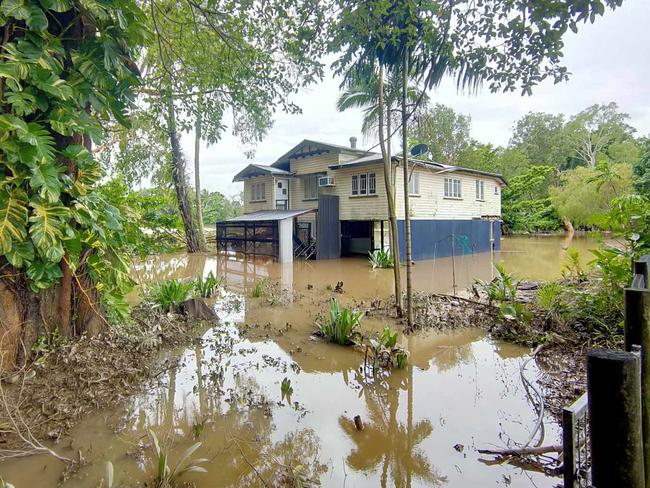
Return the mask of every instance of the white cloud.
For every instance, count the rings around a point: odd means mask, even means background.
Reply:
[[[650,42],[650,30],[647,25],[650,9],[649,0],[626,0],[621,8],[596,20],[595,24],[582,26],[577,35],[567,34],[564,63],[572,74],[568,82],[558,85],[546,82],[534,90],[533,96],[523,98],[517,94],[493,94],[484,89],[476,95],[457,94],[452,81],[445,82],[438,91],[431,93],[431,100],[451,106],[457,111],[472,115],[472,136],[479,140],[499,145],[507,144],[514,121],[529,111],[573,114],[590,105],[597,103],[617,102],[622,110],[630,114],[632,124],[640,134],[650,134],[650,58],[646,55]],[[250,162],[269,164],[301,140],[306,138],[347,145],[350,135],[359,137],[360,144],[364,143],[360,133],[362,115],[360,109],[338,113],[335,108],[339,82],[330,75],[323,82],[305,89],[296,95],[295,101],[302,109],[302,115],[279,114],[267,137],[258,145],[255,157],[251,160],[246,159],[243,146],[229,133],[216,145],[202,149],[201,164],[202,186],[211,191],[220,191],[228,196],[238,194],[242,187],[240,183],[232,183],[233,176]],[[193,140],[190,134],[182,139],[183,147],[188,160],[193,159]]]

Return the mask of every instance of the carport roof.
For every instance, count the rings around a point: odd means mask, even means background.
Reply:
[[[243,222],[266,221],[277,221],[296,217],[311,212],[315,211],[315,209],[302,209],[300,210],[266,210],[258,211],[238,216],[227,220],[227,222]]]

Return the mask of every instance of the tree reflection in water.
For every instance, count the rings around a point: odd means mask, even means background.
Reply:
[[[348,465],[359,471],[374,471],[381,465],[381,488],[389,486],[402,486],[410,488],[414,477],[428,485],[442,485],[447,479],[438,473],[418,446],[432,433],[433,428],[429,420],[425,419],[413,424],[412,415],[412,366],[409,366],[408,377],[397,379],[398,375],[383,377],[381,372],[374,377],[368,377],[358,372],[357,380],[362,387],[361,394],[366,400],[369,418],[364,420],[364,429],[359,432],[349,418],[343,416],[339,418],[340,427],[357,446],[346,458]],[[398,420],[399,396],[401,390],[409,391],[407,419],[406,423]],[[392,482],[388,483],[389,475]]]

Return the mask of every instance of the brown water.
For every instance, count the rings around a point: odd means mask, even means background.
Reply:
[[[206,474],[189,474],[181,480],[195,482],[197,487],[275,486],[287,470],[303,471],[326,486],[442,486],[457,487],[500,486],[554,486],[560,480],[507,464],[494,464],[477,453],[475,449],[526,441],[537,417],[520,381],[520,367],[530,351],[488,338],[484,332],[470,328],[455,332],[414,334],[400,339],[410,353],[409,368],[374,377],[362,375],[363,355],[353,349],[327,344],[309,337],[317,314],[326,310],[327,299],[334,294],[326,288],[343,280],[345,293],[337,296],[346,304],[390,295],[390,270],[371,270],[362,258],[281,265],[208,256],[175,255],[151,259],[135,266],[134,273],[143,283],[171,277],[192,277],[212,271],[225,278],[228,291],[214,303],[222,322],[204,333],[202,344],[179,351],[181,366],[166,373],[144,393],[121,408],[87,418],[56,448],[69,455],[80,450],[88,464],[62,485],[68,487],[99,487],[107,460],[115,465],[116,486],[132,486],[152,479],[155,468],[147,429],[153,429],[167,447],[172,464],[196,440],[203,443],[194,456],[209,458]],[[559,276],[563,258],[562,241],[557,238],[517,238],[503,240],[503,252],[418,263],[413,272],[417,289],[447,292],[456,287],[462,289],[478,278],[490,278],[493,260],[501,261],[521,278],[542,279]],[[56,487],[64,467],[50,458],[41,456],[0,464],[1,475],[17,487]],[[248,289],[263,276],[280,283],[287,292],[251,299]],[[559,442],[559,427],[545,418],[545,444]],[[379,330],[389,322],[367,317],[363,323],[364,330]],[[290,379],[294,394],[282,399],[280,384],[284,378]],[[355,415],[362,416],[366,429],[358,433],[352,422]],[[593,241],[582,239],[571,244],[584,250],[593,246]],[[531,363],[524,374],[533,380],[539,372]],[[462,453],[453,447],[462,444]]]

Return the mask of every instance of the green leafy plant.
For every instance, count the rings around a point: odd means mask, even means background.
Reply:
[[[291,381],[289,378],[285,377],[282,381],[281,386],[281,393],[282,399],[288,398],[290,402],[290,398],[293,392],[293,389],[291,385]]]
[[[149,433],[155,453],[157,462],[156,463],[155,488],[172,488],[176,486],[178,478],[184,474],[189,473],[205,473],[208,471],[200,465],[207,463],[209,459],[201,458],[194,459],[190,458],[201,445],[200,441],[194,444],[184,451],[177,462],[170,466],[167,453],[161,446],[155,433],[150,430]]]
[[[497,272],[497,276],[489,282],[478,279],[476,283],[481,290],[486,294],[490,305],[494,302],[513,302],[515,299],[517,290],[519,283],[512,274],[507,272],[502,264],[495,264],[495,268]]]
[[[583,267],[580,254],[578,250],[571,248],[567,249],[567,261],[563,264],[561,272],[565,279],[574,280],[579,282],[583,281],[587,278],[587,274]]]
[[[177,311],[180,304],[189,298],[194,287],[194,283],[190,282],[186,282],[176,279],[170,279],[161,282],[153,286],[149,292],[149,296],[156,306],[164,310],[171,312]]]
[[[255,284],[252,290],[251,291],[251,296],[254,298],[259,298],[263,296],[266,290],[267,284],[267,283],[266,279],[259,279]]]
[[[209,298],[215,295],[217,291],[222,285],[223,281],[223,277],[217,278],[211,270],[207,277],[199,276],[194,282],[194,289],[198,296],[205,298]]]
[[[538,289],[536,297],[536,302],[539,307],[548,312],[549,312],[555,309],[558,301],[561,297],[563,288],[562,285],[556,282],[549,282],[544,284]]]
[[[106,482],[106,488],[113,488],[114,484],[114,466],[112,462],[111,461],[107,461],[105,469],[106,469],[106,474],[105,478]]]
[[[337,298],[332,298],[329,303],[329,319],[321,323],[317,323],[318,329],[318,333],[330,341],[340,345],[350,345],[354,343],[354,338],[358,335],[358,331],[363,315],[363,311],[356,312],[348,307],[341,308]]]
[[[15,488],[14,485],[6,481],[0,476],[0,488]]]
[[[408,354],[401,346],[397,345],[398,333],[386,326],[380,334],[366,339],[364,363],[367,367],[369,358],[374,371],[378,364],[385,368],[392,366],[401,369],[405,368],[408,363]]]
[[[521,321],[525,322],[530,320],[531,314],[523,303],[513,302],[504,302],[499,305],[499,312],[502,318],[510,320]]]
[[[381,250],[375,250],[369,253],[369,262],[373,269],[378,268],[393,268],[394,264],[392,255],[389,251]]]

